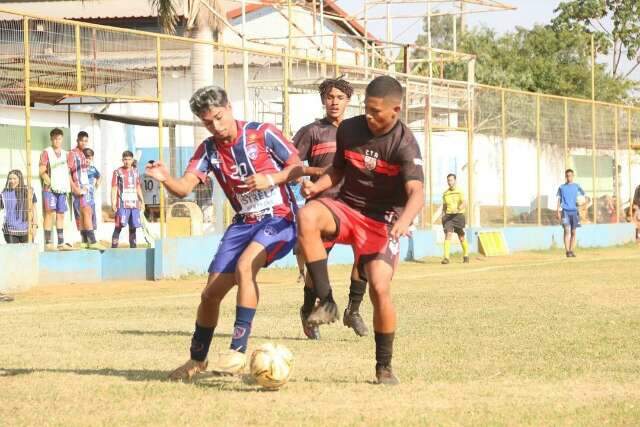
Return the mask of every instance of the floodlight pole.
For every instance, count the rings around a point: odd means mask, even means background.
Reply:
[[[592,147],[592,173],[593,199],[592,203],[593,213],[593,224],[597,224],[597,192],[596,187],[597,183],[596,170],[597,166],[596,155],[596,124],[595,101],[595,56],[594,35],[591,33],[591,109],[591,125]]]
[[[156,36],[156,55],[157,77],[157,94],[158,116],[158,139],[159,153],[158,158],[161,163],[163,160],[164,141],[163,122],[163,107],[162,72],[161,49],[161,38]],[[165,191],[163,185],[160,185],[159,189],[160,223],[160,238],[164,240],[166,233],[165,207],[166,201]]]
[[[31,160],[31,110],[30,105],[31,101],[30,86],[30,51],[29,28],[29,18],[25,16],[23,19],[23,28],[24,68],[24,101],[25,107],[24,111],[25,119],[25,151],[28,198],[27,207],[28,205],[28,227],[27,231],[28,241],[31,242],[33,238],[33,230],[31,225],[33,220],[33,198]]]

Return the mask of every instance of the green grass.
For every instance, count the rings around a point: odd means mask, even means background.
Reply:
[[[250,346],[270,341],[287,345],[296,357],[293,379],[279,392],[264,392],[235,378],[206,377],[189,385],[164,381],[168,372],[186,360],[202,279],[46,287],[18,295],[15,303],[0,304],[0,425],[393,425],[640,425],[640,253],[637,246],[579,252],[577,259],[567,260],[560,251],[520,254],[505,258],[473,259],[470,265],[440,266],[436,260],[402,264],[392,286],[399,317],[394,366],[403,383],[394,389],[374,386],[374,346],[372,337],[358,338],[344,326],[323,326],[321,342],[307,341],[301,333],[297,312],[303,293],[293,270],[267,270],[259,276],[262,294]],[[215,351],[228,346],[233,321],[234,293],[224,303],[221,322],[212,346]],[[334,290],[341,307],[346,302],[348,267],[333,267]],[[366,300],[361,311],[370,321],[372,305]]]

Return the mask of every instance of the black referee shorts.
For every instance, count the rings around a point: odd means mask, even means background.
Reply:
[[[466,220],[464,214],[460,213],[455,214],[445,214],[443,217],[443,227],[445,232],[454,232],[461,237],[465,235],[464,229],[466,225]]]

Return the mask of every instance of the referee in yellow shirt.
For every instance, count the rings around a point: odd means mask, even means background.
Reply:
[[[466,223],[464,214],[465,208],[464,194],[456,185],[456,174],[449,174],[447,177],[447,183],[449,187],[443,194],[443,208],[442,221],[445,234],[444,251],[444,257],[441,264],[450,264],[450,250],[452,233],[454,232],[458,235],[463,251],[463,263],[469,263],[468,248],[468,244],[465,238],[465,234],[464,230]]]

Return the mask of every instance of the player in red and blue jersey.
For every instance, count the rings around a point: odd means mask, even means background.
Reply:
[[[77,134],[77,146],[69,152],[67,156],[67,161],[71,179],[71,188],[73,196],[73,208],[78,227],[81,234],[83,247],[96,250],[105,250],[106,248],[96,241],[93,223],[93,212],[91,206],[93,202],[93,192],[90,191],[88,173],[89,164],[83,150],[87,147],[89,137],[87,132],[82,131]]]
[[[237,373],[246,363],[245,353],[258,301],[258,288],[255,279],[259,269],[286,255],[295,246],[296,232],[293,195],[286,183],[301,176],[303,170],[296,149],[272,124],[235,121],[226,91],[216,86],[207,86],[196,91],[190,101],[191,109],[212,135],[198,146],[182,178],[172,178],[166,166],[158,161],[146,166],[146,174],[162,183],[168,191],[177,196],[184,197],[191,193],[198,183],[205,181],[209,172],[215,176],[236,213],[233,222],[225,232],[209,268],[209,278],[201,298],[190,348],[190,360],[170,374],[172,380],[187,380],[208,367],[207,357],[214,330],[218,322],[220,302],[236,283],[238,288],[234,330],[229,351],[221,353],[213,370],[222,373]]]
[[[111,203],[112,209],[115,215],[115,225],[112,237],[112,248],[117,248],[119,244],[119,237],[123,227],[129,227],[129,242],[130,248],[136,248],[136,230],[141,227],[140,212],[144,210],[144,201],[141,186],[141,181],[137,169],[133,166],[134,160],[134,154],[130,151],[123,151],[122,156],[123,166],[114,171],[112,177]]]

